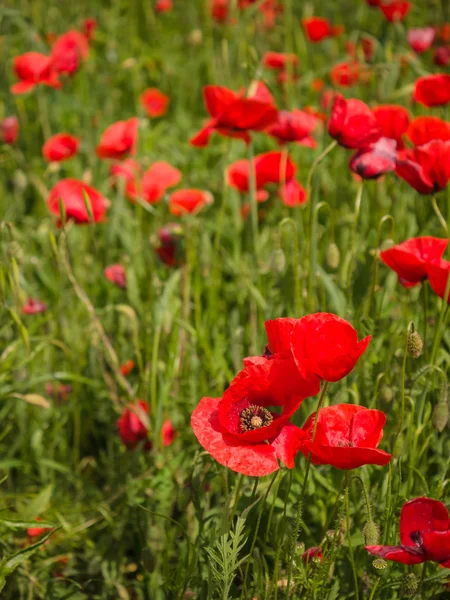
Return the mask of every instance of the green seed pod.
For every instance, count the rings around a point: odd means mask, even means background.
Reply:
[[[380,248],[382,251],[390,248],[395,245],[395,242],[391,239],[387,239],[383,241]]]
[[[403,597],[408,597],[413,596],[416,592],[418,588],[418,584],[417,579],[414,573],[406,573],[402,579],[401,586],[401,592]]]
[[[363,534],[365,545],[370,546],[377,545],[379,541],[380,531],[379,526],[375,522],[371,520],[366,523],[363,529]]]
[[[376,558],[372,563],[373,567],[378,570],[383,570],[387,567],[387,563],[384,559],[380,558]]]
[[[447,425],[449,418],[449,411],[448,402],[443,402],[439,401],[435,406],[433,410],[432,419],[433,426],[441,433]]]
[[[403,453],[404,450],[405,440],[403,433],[400,433],[398,436],[394,446],[393,453],[394,457],[396,458],[400,457]]]
[[[407,345],[407,349],[408,353],[412,358],[416,359],[422,355],[423,349],[423,341],[419,333],[415,330],[411,330],[408,335]]]
[[[381,387],[380,392],[380,398],[383,402],[390,403],[394,398],[394,393],[393,389],[389,386],[385,384]]]
[[[337,269],[340,263],[340,251],[337,245],[333,242],[327,247],[326,258],[326,262],[328,266],[332,269]]]
[[[284,251],[280,247],[272,253],[271,260],[271,269],[278,273],[283,273],[286,267],[286,259]]]

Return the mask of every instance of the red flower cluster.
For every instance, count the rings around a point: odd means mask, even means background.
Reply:
[[[0,121],[0,140],[5,144],[14,144],[17,140],[19,132],[19,122],[16,116],[10,116]]]
[[[303,19],[302,24],[307,38],[310,42],[317,43],[324,39],[340,35],[344,30],[343,26],[340,25],[336,26],[332,26],[329,21],[325,18],[314,16],[312,17]]]

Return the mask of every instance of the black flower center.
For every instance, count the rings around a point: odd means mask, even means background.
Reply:
[[[268,426],[273,421],[273,417],[269,410],[263,407],[255,405],[250,405],[240,413],[240,424],[239,422],[240,433],[257,429]]]
[[[420,531],[414,531],[410,533],[410,538],[416,546],[421,546],[422,544],[422,536]]]

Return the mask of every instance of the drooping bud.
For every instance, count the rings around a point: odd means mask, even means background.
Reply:
[[[418,588],[418,584],[417,579],[414,573],[406,573],[402,579],[401,588],[402,596],[407,597],[413,596],[416,592]]]
[[[380,531],[379,527],[373,520],[369,520],[365,525],[363,529],[363,533],[364,541],[366,546],[372,546],[377,545],[379,541]]]
[[[449,418],[449,411],[448,402],[444,401],[445,402],[439,401],[435,406],[433,410],[432,419],[433,426],[441,433],[447,425]]]
[[[271,259],[271,269],[278,273],[283,273],[286,267],[286,259],[284,251],[280,247],[273,252]]]
[[[387,563],[384,559],[380,558],[376,558],[372,563],[373,567],[378,570],[382,570],[386,568],[387,567]]]
[[[392,401],[394,397],[394,393],[393,389],[389,386],[385,384],[381,387],[380,392],[380,396],[381,400],[387,403],[393,402]]]
[[[390,239],[387,239],[383,241],[380,247],[381,251],[386,250],[390,248],[395,245],[395,244],[394,240]]]
[[[416,359],[420,357],[423,351],[423,341],[419,333],[412,327],[408,335],[407,344],[407,349],[408,353],[412,358]]]
[[[327,247],[326,258],[326,262],[329,267],[333,269],[337,269],[340,263],[340,251],[337,245],[333,242]]]

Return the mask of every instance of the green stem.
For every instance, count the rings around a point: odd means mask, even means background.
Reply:
[[[375,597],[375,593],[381,581],[381,579],[379,576],[376,581],[375,585],[374,585],[370,595],[369,600],[373,600]]]
[[[346,533],[349,552],[349,557],[352,569],[354,583],[355,589],[355,596],[356,600],[359,600],[359,591],[358,578],[354,556],[352,544],[351,540],[350,527],[350,503],[349,498],[350,478],[347,474],[347,483],[345,491],[345,499],[346,521]]]
[[[292,576],[292,570],[294,554],[297,541],[300,530],[300,526],[302,515],[304,500],[310,469],[312,456],[310,451],[307,461],[305,473],[301,492],[297,507],[297,511],[294,523],[288,557],[287,576],[287,583],[285,596],[289,599],[289,592]],[[325,381],[320,394],[316,410],[314,423],[311,441],[314,442],[317,430],[319,416],[320,410],[323,404],[328,386],[328,382]]]
[[[391,452],[394,454],[395,450],[395,446],[398,438],[402,430],[403,426],[404,415],[405,405],[405,395],[406,373],[406,364],[408,353],[407,346],[408,348],[408,339],[410,330],[413,326],[412,322],[407,326],[406,339],[404,349],[404,353],[402,365],[401,380],[401,395],[400,416],[396,430],[392,442]]]
[[[450,288],[450,271],[449,271],[444,295],[443,295],[441,311],[440,312],[439,321],[436,330],[432,351],[431,355],[430,364],[435,364],[438,349],[441,340],[443,327],[444,319],[445,314],[448,309],[448,303]]]
[[[444,230],[445,236],[447,237],[449,236],[449,232],[447,224],[442,214],[439,209],[435,196],[433,196],[431,201],[433,209],[441,225]]]
[[[356,252],[356,247],[357,229],[360,211],[363,188],[363,182],[361,182],[358,187],[355,203],[354,218],[351,236],[350,254],[348,267],[347,274],[347,287],[348,295],[350,298],[350,290],[352,281],[353,269]]]
[[[248,145],[249,175],[249,194],[251,210],[251,218],[253,238],[253,243],[256,262],[258,260],[259,246],[258,214],[258,208],[256,194],[256,175],[254,166],[254,162],[253,141],[251,140]]]

